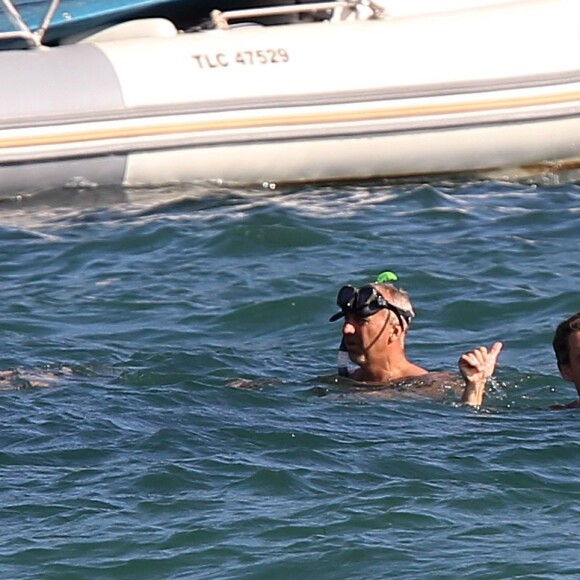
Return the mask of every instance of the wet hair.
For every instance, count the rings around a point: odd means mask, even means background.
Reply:
[[[560,323],[556,329],[552,344],[555,353],[558,367],[561,371],[561,366],[570,364],[569,337],[572,333],[580,331],[580,311],[567,319]]]
[[[413,317],[416,315],[410,298],[407,292],[389,283],[376,283],[373,284],[388,301],[395,306],[403,310],[411,312]],[[405,329],[409,326],[410,320],[405,325]]]

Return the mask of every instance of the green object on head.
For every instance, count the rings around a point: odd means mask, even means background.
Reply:
[[[394,273],[390,271],[386,271],[382,272],[377,276],[376,283],[390,283],[395,282],[398,280],[398,276]]]

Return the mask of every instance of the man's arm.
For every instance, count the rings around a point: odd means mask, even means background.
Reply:
[[[464,404],[475,406],[481,406],[485,395],[485,389],[487,380],[493,373],[495,369],[498,356],[503,346],[502,342],[495,342],[490,351],[485,347],[480,347],[466,353],[461,356],[458,362],[459,370],[465,381],[465,387],[462,398]]]

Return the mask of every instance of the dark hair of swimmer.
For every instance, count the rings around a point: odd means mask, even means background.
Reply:
[[[558,367],[561,371],[562,366],[570,364],[569,338],[571,334],[580,330],[580,312],[579,312],[560,323],[556,329],[552,344],[556,356]]]

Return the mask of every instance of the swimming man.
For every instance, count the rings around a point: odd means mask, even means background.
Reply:
[[[331,317],[330,322],[344,317],[342,351],[348,353],[348,359],[357,366],[351,369],[346,363],[339,366],[339,374],[350,378],[359,383],[382,385],[387,389],[405,380],[423,377],[432,373],[407,359],[405,348],[405,341],[411,320],[414,316],[413,306],[407,293],[391,283],[398,279],[392,272],[383,272],[375,283],[370,283],[358,288],[348,285],[339,290],[336,301],[341,310]],[[497,341],[489,351],[486,347],[480,347],[466,353],[460,357],[458,365],[465,384],[461,394],[461,400],[465,405],[479,406],[483,403],[487,381],[493,373],[503,344]]]

